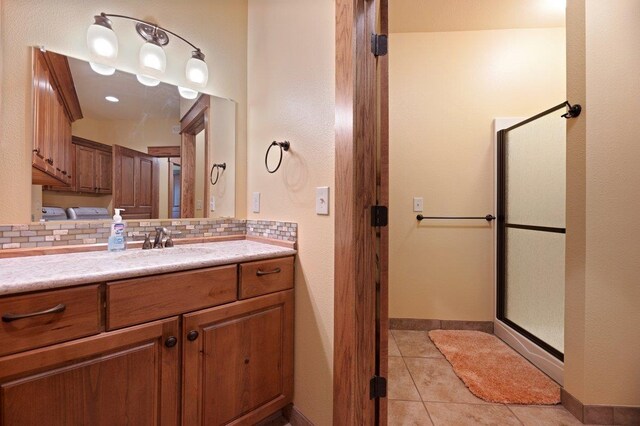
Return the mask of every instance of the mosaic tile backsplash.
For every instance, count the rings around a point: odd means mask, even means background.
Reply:
[[[153,237],[156,227],[165,227],[174,233],[173,239],[205,237],[232,236],[253,236],[295,242],[297,238],[297,224],[289,222],[265,221],[230,219],[175,219],[173,220],[156,220],[148,221],[126,220],[127,226],[128,241],[144,240],[144,234],[148,233]],[[111,220],[98,221],[50,222],[20,225],[0,225],[0,249],[30,248],[64,246],[106,243],[109,236]]]

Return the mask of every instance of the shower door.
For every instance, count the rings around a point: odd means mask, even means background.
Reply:
[[[565,264],[566,120],[561,116],[565,107],[564,103],[551,109],[499,132],[498,137],[498,188],[497,259],[497,319],[560,361],[564,359],[564,298]]]

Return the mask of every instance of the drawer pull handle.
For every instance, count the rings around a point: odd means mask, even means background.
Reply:
[[[42,311],[32,313],[24,314],[17,314],[9,313],[3,314],[2,319],[3,322],[10,322],[22,319],[29,318],[51,314],[59,313],[64,312],[66,308],[65,304],[60,304],[52,308]]]
[[[280,273],[281,272],[281,268],[278,267],[270,271],[263,271],[259,269],[256,271],[256,275],[259,276],[267,275],[272,274]]]

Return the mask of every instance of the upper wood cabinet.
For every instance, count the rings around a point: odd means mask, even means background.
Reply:
[[[38,49],[33,49],[33,116],[34,114],[32,169],[32,183],[37,184],[70,187],[72,183],[71,122],[83,118],[66,56],[45,52]]]
[[[81,193],[108,194],[112,193],[112,176],[113,172],[112,167],[112,147],[99,143],[76,137],[72,137],[75,148],[76,191]]]

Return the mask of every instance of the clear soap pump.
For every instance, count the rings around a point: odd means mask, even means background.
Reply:
[[[113,221],[111,225],[110,235],[108,239],[108,251],[122,251],[126,249],[126,223],[122,222],[122,217],[119,212],[126,210],[119,208],[114,209],[115,213],[113,217]]]

